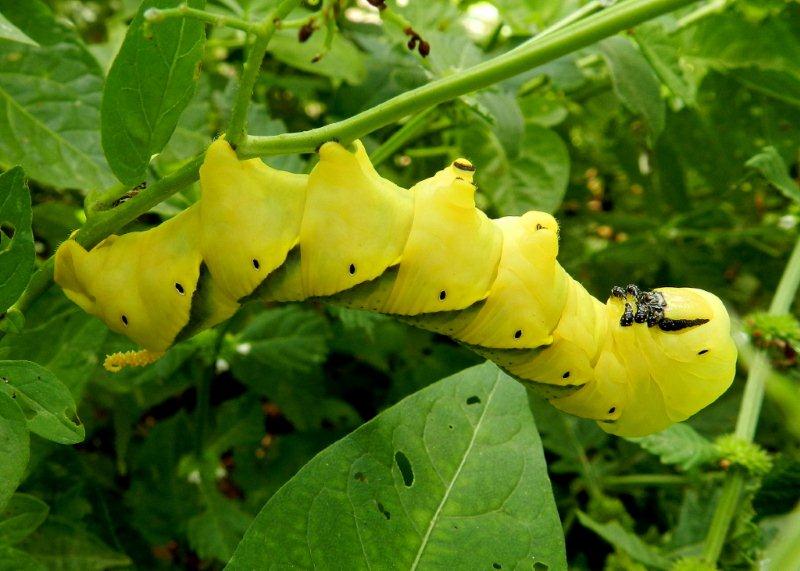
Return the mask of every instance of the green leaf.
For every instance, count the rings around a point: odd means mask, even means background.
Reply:
[[[616,548],[626,553],[634,559],[646,565],[651,569],[669,569],[671,565],[670,561],[662,555],[653,547],[642,541],[639,537],[623,528],[616,520],[608,523],[601,523],[596,521],[583,512],[578,511],[577,515],[580,522],[583,526],[593,531]]]
[[[216,494],[209,497],[209,508],[199,515],[188,520],[187,529],[188,538],[192,547],[202,559],[215,558],[224,562],[228,561],[252,520],[251,516],[242,511],[235,503]]]
[[[660,83],[647,60],[642,54],[632,43],[621,37],[610,37],[599,44],[602,53],[607,63],[616,94],[627,108],[633,113],[642,116],[652,135],[656,140],[665,127],[665,103],[660,94]]]
[[[18,167],[0,174],[0,312],[4,311],[14,303],[27,285],[34,268],[35,251],[31,226],[32,222],[31,197],[25,183],[23,170]]]
[[[800,37],[796,33],[796,20],[785,14],[756,23],[750,22],[732,13],[723,13],[704,20],[684,33],[686,43],[682,54],[693,64],[725,70],[729,69],[755,67],[765,70],[771,70],[798,75],[797,63],[800,59]]]
[[[330,50],[318,61],[313,61],[315,57],[323,53],[324,33],[320,31],[312,35],[307,42],[299,43],[296,30],[277,31],[270,42],[268,52],[276,59],[290,66],[310,73],[327,77],[337,81],[343,81],[356,85],[361,83],[365,78],[366,70],[364,61],[365,57],[351,42],[340,34],[335,34]]]
[[[570,157],[564,141],[554,131],[534,125],[527,125],[519,156],[511,160],[499,147],[490,148],[483,137],[476,137],[473,129],[464,142],[466,155],[478,166],[477,176],[480,191],[487,192],[501,215],[520,215],[530,210],[553,212],[561,203],[565,194],[569,177]]]
[[[0,459],[0,509],[4,508],[21,481],[29,460],[29,434],[24,415],[15,401],[10,397],[0,390]]]
[[[62,571],[101,571],[117,567],[130,565],[131,561],[127,556],[112,549],[94,535],[74,524],[63,521],[51,520],[42,526],[19,546],[48,569],[56,569]]]
[[[9,21],[0,12],[0,40],[6,40],[38,46],[38,43],[34,41],[26,35]]]
[[[40,302],[53,316],[42,323],[30,323],[35,316],[31,314],[28,327],[18,334],[4,337],[0,344],[0,359],[21,359],[33,361],[46,368],[65,385],[75,399],[79,400],[85,386],[92,372],[99,363],[98,354],[108,334],[108,328],[96,318],[85,313],[77,308],[67,307],[65,311],[58,311],[53,299],[43,297]],[[41,310],[37,301],[36,311]]]
[[[680,65],[679,59],[681,44],[668,36],[663,26],[657,22],[650,22],[635,29],[634,37],[642,53],[661,80],[672,92],[676,96],[681,98],[686,105],[691,106],[695,105],[696,86],[688,81]]]
[[[0,545],[0,571],[48,571],[48,567],[34,558],[29,554],[7,545]]]
[[[683,423],[673,425],[662,431],[645,437],[627,439],[637,444],[652,454],[659,456],[662,463],[679,465],[683,470],[688,470],[718,457],[714,445],[688,425]]]
[[[552,91],[542,94],[536,93],[526,96],[518,101],[526,122],[543,127],[553,127],[563,122],[567,117],[569,113],[566,107],[562,101],[558,99]]]
[[[102,99],[102,145],[112,170],[122,182],[134,186],[142,181],[152,155],[160,153],[170,139],[182,113],[192,99],[197,85],[197,70],[203,51],[205,37],[204,24],[191,18],[170,19],[149,24],[149,36],[144,29],[144,12],[151,8],[168,8],[182,4],[184,0],[147,0],[141,4],[108,75]],[[195,8],[203,8],[206,0],[189,0],[188,5]]]
[[[275,567],[459,569],[463,568],[516,568],[541,563],[552,569],[566,569],[563,538],[539,440],[524,388],[489,363],[463,371],[410,396],[318,455],[274,495],[251,525],[229,564],[230,570]]]
[[[0,516],[0,544],[14,544],[23,540],[37,529],[45,520],[49,511],[48,505],[33,495],[18,493],[13,495]]]
[[[759,171],[767,180],[771,184],[780,191],[783,195],[797,203],[800,203],[800,186],[793,180],[789,174],[789,169],[778,152],[773,146],[763,148],[761,153],[757,154],[747,161],[746,166],[753,168]]]
[[[519,154],[525,130],[525,121],[515,96],[509,93],[495,90],[488,90],[475,95],[475,100],[486,110],[491,120],[492,129],[509,157],[516,158]]]
[[[35,363],[26,361],[7,361],[0,361],[0,391],[13,398],[24,411],[29,429],[40,436],[61,444],[72,444],[80,442],[85,438],[85,429],[77,417],[76,406],[68,388],[55,377],[50,371]]]
[[[261,368],[262,375],[271,371],[286,373],[308,373],[325,360],[328,351],[327,340],[330,334],[327,322],[323,316],[303,306],[293,305],[262,312],[237,336],[236,355],[233,367],[248,361]]]
[[[794,75],[782,71],[764,70],[756,68],[749,68],[742,70],[732,70],[731,75],[750,89],[757,91],[794,106],[800,107],[800,74]]]
[[[0,39],[0,166],[21,165],[30,178],[57,188],[101,189],[113,183],[113,177],[108,169],[100,147],[99,112],[103,75],[101,69],[73,30],[55,20],[48,8],[39,0],[0,0],[0,9],[5,17],[40,45],[34,46]]]

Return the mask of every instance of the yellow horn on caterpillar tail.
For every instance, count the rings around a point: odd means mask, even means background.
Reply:
[[[407,190],[378,175],[359,142],[349,149],[335,142],[322,145],[319,162],[308,176],[277,171],[257,160],[241,161],[222,138],[211,145],[200,173],[202,195],[199,203],[151,230],[109,238],[88,252],[69,239],[56,254],[56,279],[70,299],[149,351],[110,359],[112,367],[144,363],[174,343],[230,317],[244,300],[297,301],[314,298],[391,314],[422,328],[445,334],[492,360],[516,378],[542,391],[559,410],[597,421],[604,430],[623,436],[642,436],[685,419],[716,399],[731,384],[736,358],[727,312],[716,297],[702,290],[666,288],[652,292],[617,288],[605,305],[592,296],[557,264],[559,226],[551,215],[539,212],[492,220],[475,207],[474,167],[462,158]]]

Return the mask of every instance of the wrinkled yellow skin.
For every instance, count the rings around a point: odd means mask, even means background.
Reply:
[[[558,265],[558,224],[550,214],[538,212],[492,220],[475,207],[472,165],[462,158],[408,190],[379,176],[358,141],[353,152],[334,142],[322,146],[319,163],[308,176],[276,171],[256,159],[241,162],[222,138],[211,145],[200,173],[202,196],[199,203],[152,230],[109,237],[89,252],[70,239],[57,252],[55,277],[69,298],[154,354],[165,350],[178,340],[228,319],[247,298],[287,301],[324,297],[335,303],[396,315],[422,328],[446,334],[484,355],[522,382],[539,389],[562,411],[597,421],[605,431],[623,436],[643,436],[687,418],[720,397],[733,380],[736,356],[727,313],[719,299],[703,290],[662,288],[669,319],[708,319],[707,323],[669,332],[642,324],[620,327],[624,301],[613,297],[603,305]]]

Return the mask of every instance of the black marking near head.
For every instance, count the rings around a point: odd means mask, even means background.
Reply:
[[[710,319],[680,319],[674,320],[664,317],[659,321],[658,325],[661,330],[667,332],[673,332],[707,323]]]
[[[613,406],[609,409],[608,414],[614,414],[616,412],[616,408],[617,407]]]
[[[127,317],[124,313],[121,317],[121,320],[124,325],[125,326],[127,327],[129,322]]]
[[[185,290],[181,283],[177,282],[175,282],[174,286],[178,293],[182,295],[186,294],[185,293]]]
[[[445,290],[441,290],[439,294],[439,299],[440,301],[444,301],[446,298],[447,294]]]
[[[570,373],[571,372],[567,371],[563,373],[562,376],[563,379],[566,379],[570,377]]]
[[[259,259],[253,259],[252,262],[254,269],[259,270],[260,268],[260,264],[258,260]]]
[[[471,164],[465,163],[458,161],[453,162],[453,166],[457,169],[470,172],[474,172],[477,168]]]
[[[349,266],[349,271],[350,275],[355,275],[356,271],[356,265],[351,263]]]
[[[521,330],[517,330],[516,332],[515,330],[514,337],[515,339],[519,339],[522,337],[523,331]]]
[[[708,349],[704,349],[700,351],[699,350],[698,355],[703,355],[709,352],[709,350]]]

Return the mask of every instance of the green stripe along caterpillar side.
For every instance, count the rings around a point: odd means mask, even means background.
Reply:
[[[617,288],[605,304],[593,297],[558,265],[558,224],[550,214],[538,212],[492,220],[475,207],[472,164],[462,158],[408,190],[379,176],[358,141],[353,152],[334,142],[320,148],[320,161],[308,176],[274,170],[257,159],[242,161],[222,138],[210,146],[200,173],[201,201],[153,229],[110,237],[88,252],[72,239],[61,244],[56,256],[56,279],[70,299],[149,351],[162,352],[180,340],[227,319],[249,298],[289,302],[319,297],[340,304],[395,315],[422,328],[446,334],[498,364],[512,376],[543,391],[554,406],[566,412],[598,421],[603,430],[623,436],[643,436],[685,419],[715,400],[733,381],[736,357],[727,311],[716,296],[698,289],[664,288],[651,292]]]

